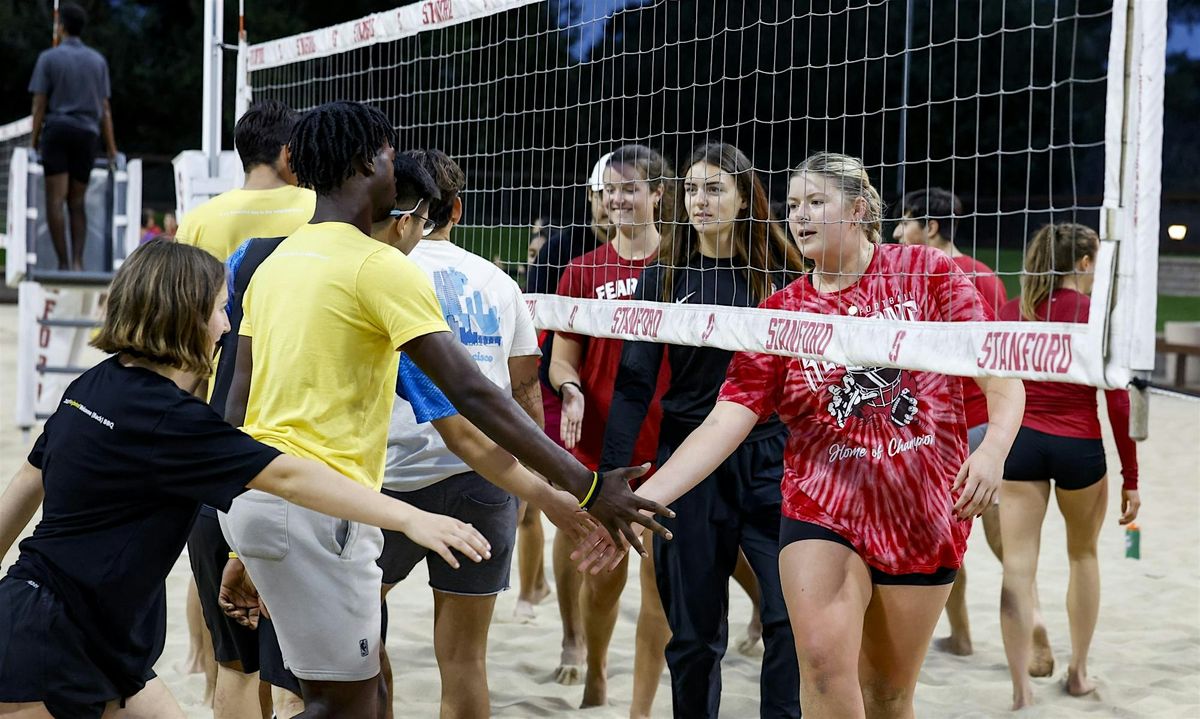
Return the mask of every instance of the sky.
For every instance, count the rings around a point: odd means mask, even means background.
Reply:
[[[1200,18],[1194,19],[1189,18],[1184,20],[1168,21],[1167,55],[1182,53],[1192,60],[1200,60]]]

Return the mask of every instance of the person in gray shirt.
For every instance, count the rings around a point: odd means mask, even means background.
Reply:
[[[110,83],[107,63],[100,53],[82,43],[80,35],[87,22],[86,12],[79,5],[64,3],[60,9],[56,31],[62,42],[39,55],[28,89],[33,96],[31,146],[39,152],[45,175],[45,202],[48,227],[58,260],[58,269],[82,270],[87,229],[85,198],[98,140],[102,133],[108,158],[112,163],[117,154],[110,104]],[[69,266],[63,208],[64,201],[69,212],[72,240]]]

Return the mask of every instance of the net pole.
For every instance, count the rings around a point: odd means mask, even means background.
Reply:
[[[902,93],[902,104],[900,110],[899,134],[897,168],[897,197],[903,197],[906,189],[906,164],[907,119],[910,91],[911,48],[913,29],[913,0],[906,0],[905,32],[904,39]]]
[[[248,81],[248,49],[247,36],[245,28],[245,17],[244,0],[239,0],[238,38],[235,75],[236,79],[235,92],[235,114],[234,119],[235,123],[246,113],[251,100],[251,89]]]
[[[204,0],[203,63],[202,149],[207,159],[209,178],[215,178],[220,176],[221,125],[222,103],[221,83],[223,60],[222,42],[223,38],[223,0]]]
[[[1161,171],[1166,34],[1166,3],[1129,1],[1125,83],[1124,162],[1121,193],[1125,216],[1123,240],[1118,246],[1118,302],[1113,331],[1124,331],[1114,360],[1132,370],[1130,436],[1136,440],[1144,440],[1148,435],[1148,380],[1154,366],[1157,290],[1159,215],[1161,195]]]

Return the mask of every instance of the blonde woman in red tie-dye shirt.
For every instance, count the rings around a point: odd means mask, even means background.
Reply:
[[[762,421],[777,413],[790,429],[784,462],[780,571],[800,664],[802,709],[805,717],[912,716],[912,700],[919,669],[964,552],[971,519],[989,506],[1000,484],[1005,456],[1020,425],[1024,394],[1019,380],[977,379],[988,400],[989,430],[979,448],[968,457],[961,379],[936,373],[880,367],[852,367],[759,353],[739,353],[732,361],[715,410],[639,493],[668,504],[707,476]],[[881,202],[859,159],[821,152],[802,163],[789,181],[789,228],[803,255],[814,263],[814,271],[769,298],[762,307],[803,312],[929,321],[970,321],[990,319],[992,313],[971,282],[944,253],[928,247],[879,245]]]

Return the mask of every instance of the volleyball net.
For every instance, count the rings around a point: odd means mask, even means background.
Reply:
[[[1095,228],[1101,238],[1090,315],[1086,323],[949,323],[793,313],[703,305],[530,294],[526,297],[538,327],[587,335],[769,352],[846,365],[903,367],[967,376],[986,374],[1120,387],[1153,368],[1166,3],[1078,0],[959,3],[952,0],[704,3],[681,0],[431,0],[337,25],[241,48],[238,98],[275,98],[301,111],[332,100],[363,101],[384,110],[398,129],[401,149],[438,148],[465,169],[464,218],[453,239],[520,277],[529,270],[530,225],[542,219],[553,233],[589,232],[589,170],[603,154],[633,142],[649,146],[673,163],[672,183],[688,168],[678,167],[697,145],[718,141],[734,145],[750,159],[779,222],[792,169],[815,151],[839,152],[861,158],[889,210],[882,234],[889,239],[905,193],[942,187],[960,198],[964,208],[949,219],[957,248],[994,269],[1015,298],[1030,238],[1045,223],[1076,222]]]

